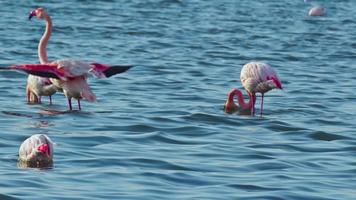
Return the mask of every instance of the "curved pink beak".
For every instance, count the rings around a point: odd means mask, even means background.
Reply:
[[[36,16],[36,10],[34,10],[30,12],[29,16],[29,20],[32,20],[30,19],[34,16]]]

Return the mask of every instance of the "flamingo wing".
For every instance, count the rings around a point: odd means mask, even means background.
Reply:
[[[63,70],[68,77],[73,77],[86,75],[92,67],[90,64],[90,63],[83,61],[79,60],[67,59],[61,59],[63,60],[58,60],[53,62],[53,64],[55,64],[59,67],[57,68]]]
[[[112,76],[116,74],[122,73],[126,71],[132,67],[132,65],[119,65],[111,66],[103,64],[97,63],[89,63],[84,61],[68,59],[63,59],[65,60],[59,60],[52,62],[58,65],[58,69],[59,69],[63,70],[66,75],[66,76],[71,77],[87,75],[90,71],[91,72],[96,76],[100,78],[106,77],[107,78]]]
[[[117,65],[111,66],[103,64],[95,63],[91,63],[92,68],[91,68],[90,72],[91,72],[95,75],[100,78],[104,78],[102,77],[108,78],[114,75],[125,72],[131,68],[132,67],[134,66],[130,65]]]
[[[100,78],[106,77],[107,78],[112,76],[116,74],[122,73],[130,69],[133,65],[118,65],[112,66],[96,63],[90,63],[82,61],[66,59],[67,60],[58,60],[48,64],[27,64],[13,65],[10,69],[20,70],[30,74],[42,77],[53,78],[57,79],[66,80],[70,78],[81,76],[86,76],[90,71],[95,75]],[[7,67],[3,69],[8,69]]]
[[[18,65],[13,65],[9,68],[12,69],[24,71],[29,74],[30,74],[42,77],[60,79],[66,79],[65,74],[63,70],[58,69],[56,64],[22,64]]]

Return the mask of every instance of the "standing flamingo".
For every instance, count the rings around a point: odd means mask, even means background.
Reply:
[[[29,74],[27,81],[26,91],[27,97],[27,101],[30,102],[41,103],[41,96],[49,96],[50,102],[50,104],[52,104],[52,100],[51,96],[57,92],[58,88],[54,85],[53,85],[49,79],[49,78],[40,77]],[[41,65],[42,64],[48,63],[48,60],[46,51],[46,47],[48,43],[50,36],[52,32],[52,21],[50,17],[47,13],[43,8],[39,8],[39,9],[32,11],[29,18],[30,19],[33,17],[30,17],[36,14],[38,18],[46,20],[46,29],[39,43],[38,48],[38,54]]]
[[[52,167],[53,163],[53,144],[49,137],[43,134],[35,134],[25,140],[21,145],[19,149],[19,167],[41,168],[48,167]]]
[[[242,84],[247,91],[252,102],[252,107],[251,112],[252,116],[255,112],[256,93],[262,93],[261,110],[261,117],[263,112],[263,106],[264,94],[274,88],[282,89],[282,84],[276,72],[272,68],[271,66],[265,63],[261,62],[252,62],[245,64],[242,68],[241,72],[240,77]]]
[[[87,82],[87,78],[89,73],[90,72],[99,78],[110,77],[115,74],[122,73],[126,71],[132,67],[131,65],[123,66],[112,66],[96,63],[92,63],[83,61],[67,59],[62,59],[50,63],[40,64],[33,64],[13,65],[11,69],[22,70],[33,75],[49,78],[53,85],[63,91],[66,97],[67,97],[69,109],[72,110],[72,104],[71,99],[73,98],[77,99],[78,103],[78,109],[81,110],[80,99],[84,98],[90,102],[96,101],[96,96],[91,90]],[[29,19],[36,15],[40,19],[50,19],[44,16],[49,16],[43,8],[38,8],[30,13]]]
[[[225,104],[224,109],[226,113],[230,113],[230,114],[238,111],[242,114],[247,113],[251,113],[252,105],[253,107],[252,100],[253,99],[248,100],[250,101],[246,103],[244,100],[244,99],[243,95],[241,91],[235,88],[229,92],[226,103]],[[235,96],[237,97],[239,106],[234,103],[234,98]]]

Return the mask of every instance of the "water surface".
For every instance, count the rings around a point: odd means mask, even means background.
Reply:
[[[186,0],[132,0],[90,1],[78,0],[69,2],[55,1],[31,1],[9,1],[0,3],[0,65],[5,66],[16,63],[38,63],[36,48],[40,37],[44,30],[44,22],[36,19],[28,21],[27,14],[38,5],[46,7],[54,22],[54,31],[48,47],[49,59],[78,58],[112,64],[135,64],[134,68],[126,73],[107,79],[90,78],[90,83],[98,98],[98,103],[82,102],[83,110],[50,116],[46,110],[66,111],[67,107],[63,94],[57,94],[53,97],[54,105],[50,106],[45,97],[42,105],[27,105],[25,94],[26,74],[14,72],[0,72],[0,127],[1,131],[0,138],[0,199],[9,199],[201,199],[271,199],[350,200],[356,198],[355,123],[356,109],[354,92],[356,83],[355,58],[356,2],[351,0],[325,2],[327,15],[323,17],[309,17],[307,13],[311,5],[300,1],[274,0],[232,0],[210,1]],[[228,91],[234,87],[241,88],[239,76],[242,65],[253,60],[269,62],[278,72],[284,87],[283,91],[271,91],[265,95],[265,114],[262,118],[223,113],[222,109]],[[21,142],[31,135],[39,133],[47,134],[55,143],[54,169],[48,170],[22,169],[17,167],[17,153]]]

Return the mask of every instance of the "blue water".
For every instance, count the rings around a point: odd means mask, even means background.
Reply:
[[[42,105],[30,105],[26,103],[25,90],[26,74],[0,71],[0,199],[222,199],[352,200],[356,198],[356,139],[355,128],[356,106],[355,102],[356,64],[356,0],[323,1],[327,11],[325,17],[308,17],[308,10],[316,1],[306,4],[301,0],[221,0],[217,1],[173,0],[42,1],[0,1],[0,66],[18,63],[38,63],[37,44],[44,30],[44,22],[36,19],[28,21],[27,14],[37,6],[45,6],[53,19],[55,28],[48,49],[49,59],[78,58],[112,64],[135,64],[135,69],[108,79],[90,79],[90,83],[98,98],[98,103],[82,102],[83,110],[56,115],[47,115],[46,109],[62,111],[68,109],[64,96],[58,93],[53,97],[54,105],[50,106],[46,97]],[[227,92],[234,87],[242,89],[239,76],[242,65],[253,60],[267,61],[278,72],[284,87],[283,91],[274,90],[266,94],[264,117],[223,113]],[[49,170],[17,168],[18,147],[28,136],[39,133],[47,134],[55,143],[54,169]],[[259,96],[256,108],[259,113]]]

